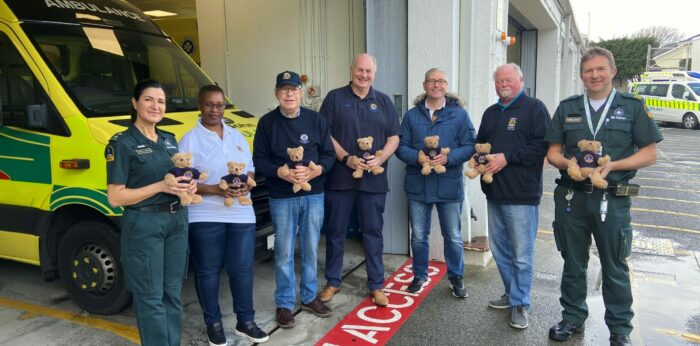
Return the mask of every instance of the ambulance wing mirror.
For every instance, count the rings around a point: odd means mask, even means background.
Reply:
[[[695,101],[695,99],[691,94],[690,92],[686,90],[683,95],[683,99],[693,101]]]
[[[46,108],[46,104],[34,104],[30,105],[27,105],[26,109],[27,117],[27,125],[32,128],[43,128],[47,123],[47,117],[48,117]]]

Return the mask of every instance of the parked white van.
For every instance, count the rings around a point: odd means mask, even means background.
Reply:
[[[633,84],[631,92],[641,96],[645,99],[646,104],[657,122],[680,123],[684,129],[695,129],[699,127],[700,109],[700,73],[694,72],[674,72],[661,76],[657,75],[651,76],[642,76],[642,81]]]

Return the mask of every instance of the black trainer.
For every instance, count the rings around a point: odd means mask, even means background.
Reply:
[[[576,325],[569,322],[565,320],[563,320],[558,323],[549,329],[549,338],[553,340],[562,342],[570,339],[573,334],[578,334],[583,333],[585,329],[585,325]]]
[[[450,283],[450,287],[452,291],[452,295],[455,297],[460,298],[465,298],[469,295],[464,285],[462,277],[450,277],[449,279]]]
[[[410,285],[408,286],[407,291],[411,293],[415,293],[419,292],[422,288],[428,284],[427,280],[422,278],[416,277],[414,277],[414,278]]]
[[[207,326],[207,333],[209,344],[211,346],[226,346],[227,342],[222,323],[220,320],[216,322]]]
[[[260,343],[265,342],[269,340],[269,336],[258,327],[254,321],[248,322],[238,322],[236,326],[235,333],[237,335],[246,337],[251,341],[256,343]]]
[[[632,344],[630,339],[629,336],[622,334],[611,334],[610,339],[609,337],[610,345],[611,346],[631,346]]]

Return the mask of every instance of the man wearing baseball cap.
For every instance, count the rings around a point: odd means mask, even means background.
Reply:
[[[270,211],[275,234],[275,276],[276,286],[275,295],[277,324],[283,328],[291,328],[296,324],[292,312],[296,299],[295,291],[294,252],[298,232],[301,257],[301,280],[300,285],[301,309],[322,317],[331,316],[331,310],[317,298],[317,252],[324,211],[324,184],[326,172],[331,168],[335,160],[335,154],[326,121],[316,112],[300,106],[303,93],[301,78],[296,72],[285,71],[278,74],[276,78],[275,93],[279,106],[262,117],[258,124],[254,140],[254,153],[253,157],[256,173],[264,176],[270,191]],[[303,160],[295,162],[290,161],[288,149],[303,148]],[[310,189],[294,187],[307,184]]]

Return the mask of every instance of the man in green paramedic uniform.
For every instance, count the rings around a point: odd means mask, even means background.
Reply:
[[[602,268],[602,281],[603,299],[606,307],[605,321],[611,333],[610,345],[632,345],[629,336],[632,330],[632,298],[627,260],[631,250],[632,234],[630,209],[631,203],[630,196],[636,194],[638,187],[627,182],[636,175],[636,170],[654,164],[656,160],[656,143],[662,140],[662,136],[642,100],[626,93],[617,93],[611,83],[617,71],[612,53],[604,49],[595,47],[587,51],[581,58],[580,74],[586,90],[584,94],[571,97],[561,102],[555,113],[545,138],[549,143],[547,158],[552,165],[560,169],[561,175],[554,192],[555,209],[554,234],[557,246],[564,260],[561,288],[562,321],[550,328],[548,337],[557,341],[568,341],[572,335],[583,332],[588,310],[585,300],[587,291],[586,274],[592,235],[595,240]],[[602,155],[610,155],[611,161],[602,167],[601,173],[610,186],[604,190],[592,187],[590,180],[574,181],[567,175],[567,159],[579,152],[577,142],[584,139],[602,142]]]
[[[186,269],[187,233],[188,225],[187,211],[181,207],[176,192],[196,190],[196,182],[168,184],[164,181],[164,177],[173,164],[170,157],[179,151],[174,134],[155,128],[156,124],[162,119],[165,109],[165,95],[159,83],[154,81],[144,81],[137,84],[134,91],[132,121],[128,129],[114,136],[105,148],[105,157],[107,164],[108,199],[112,206],[121,206],[125,208],[121,223],[121,258],[128,289],[133,293],[133,302],[142,345],[179,345],[181,336],[182,312],[180,293]]]

